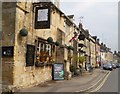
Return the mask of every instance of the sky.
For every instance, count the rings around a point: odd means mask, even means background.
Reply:
[[[100,40],[100,42],[103,42],[107,47],[111,48],[112,51],[118,51],[118,0],[60,0],[60,8],[66,15],[70,15],[74,14],[75,21],[76,25],[78,25],[80,21],[80,18],[83,17],[82,21],[84,28],[89,30],[89,31],[92,36],[97,36]]]

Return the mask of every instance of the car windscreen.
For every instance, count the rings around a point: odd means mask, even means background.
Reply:
[[[106,65],[111,66],[111,63],[106,63]]]

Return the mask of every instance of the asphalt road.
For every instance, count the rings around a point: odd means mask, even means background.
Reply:
[[[120,70],[120,69],[116,69],[112,71],[109,75],[107,79],[106,79],[104,84],[102,86],[102,83],[100,87],[99,85],[99,90],[96,91],[99,92],[118,92],[118,70]]]

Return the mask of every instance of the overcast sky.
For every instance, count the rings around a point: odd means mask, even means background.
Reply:
[[[82,22],[84,26],[85,29],[89,29],[90,34],[94,36],[95,35],[99,38],[101,42],[105,43],[106,45],[112,49],[112,51],[117,50],[118,50],[118,0],[61,0],[60,7],[63,12],[67,15],[69,15],[74,14],[75,20],[76,25],[78,25],[79,21],[80,21],[80,17],[83,16]]]

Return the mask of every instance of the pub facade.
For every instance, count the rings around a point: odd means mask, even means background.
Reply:
[[[31,86],[39,84],[49,80],[52,80],[52,64],[55,63],[63,63],[65,72],[69,71],[69,65],[73,63],[73,59],[72,58],[74,49],[73,44],[73,42],[70,42],[71,38],[75,35],[74,31],[78,32],[79,31],[75,24],[58,8],[52,3],[50,2],[39,2],[35,3],[31,2],[13,2],[15,3],[9,2],[4,2],[2,5],[2,36],[2,76],[3,86],[8,86],[2,89],[6,89],[9,85],[12,88],[22,88]]]

